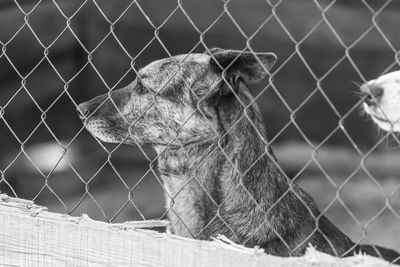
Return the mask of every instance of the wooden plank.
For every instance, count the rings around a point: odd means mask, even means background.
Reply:
[[[202,241],[184,238],[164,233],[143,229],[156,226],[165,226],[165,221],[135,222],[119,224],[109,224],[92,220],[86,216],[74,217],[49,212],[43,207],[36,205],[32,202],[27,200],[12,198],[2,194],[0,198],[0,264],[10,266],[349,266],[387,266],[386,262],[372,257],[359,255],[342,259],[318,252],[311,247],[304,257],[282,258],[265,254],[259,249],[246,248],[235,244],[223,237],[219,237],[213,241]]]

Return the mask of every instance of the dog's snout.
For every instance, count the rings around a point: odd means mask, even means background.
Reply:
[[[371,85],[365,84],[360,88],[362,92],[366,93],[367,95],[364,101],[365,101],[366,104],[370,106],[377,105],[381,100],[384,94],[384,90],[381,86],[375,85]]]
[[[87,118],[92,112],[90,103],[86,102],[83,102],[77,106],[77,111],[80,118],[83,119]]]

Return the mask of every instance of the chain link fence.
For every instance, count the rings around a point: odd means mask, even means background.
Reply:
[[[390,146],[400,145],[394,133],[381,134],[359,114],[363,99],[353,93],[361,83],[397,68],[400,64],[399,53],[400,36],[396,28],[400,6],[396,1],[288,1],[170,1],[161,3],[156,1],[40,1],[18,1],[0,2],[1,21],[0,36],[0,92],[1,144],[4,148],[0,160],[1,190],[13,196],[31,199],[48,206],[50,210],[71,214],[88,213],[90,217],[111,222],[140,219],[166,218],[167,213],[173,211],[174,196],[168,195],[171,206],[164,210],[165,185],[156,168],[156,163],[160,156],[146,146],[128,147],[103,143],[85,130],[75,111],[79,103],[104,93],[108,94],[134,80],[140,68],[154,60],[179,54],[208,51],[215,46],[253,52],[273,52],[278,55],[278,62],[261,85],[250,86],[254,99],[244,107],[246,111],[255,100],[260,107],[270,139],[263,144],[276,150],[279,170],[288,181],[298,182],[315,198],[320,210],[356,242],[373,242],[400,249],[396,233],[400,233],[399,153],[395,151],[385,154],[379,151],[389,139]],[[195,176],[186,183],[195,181],[215,207],[222,205]],[[235,231],[217,211],[205,228],[217,218],[236,235]],[[246,112],[239,120],[246,120],[256,129],[251,117]],[[239,185],[257,203],[241,181]],[[163,149],[165,154],[171,147],[172,141]],[[237,172],[248,173],[257,161],[246,170]]]

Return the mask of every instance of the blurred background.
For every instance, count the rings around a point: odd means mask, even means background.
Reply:
[[[76,114],[76,104],[125,85],[135,79],[135,70],[154,60],[171,55],[204,51],[206,46],[243,50],[248,45],[256,52],[272,51],[278,55],[278,61],[273,70],[274,87],[268,86],[268,81],[250,88],[262,111],[272,145],[279,162],[290,178],[295,180],[314,197],[321,210],[337,225],[355,241],[370,242],[400,250],[400,167],[400,151],[395,140],[379,133],[376,128],[361,112],[357,84],[399,68],[400,24],[400,2],[376,0],[367,1],[327,0],[232,0],[228,2],[213,0],[156,1],[104,0],[89,1],[75,0],[12,1],[0,0],[0,175],[0,191],[34,201],[52,211],[75,215],[88,214],[91,218],[112,222],[158,218],[164,214],[163,188],[150,165],[156,154],[152,149],[101,144],[86,132]]]

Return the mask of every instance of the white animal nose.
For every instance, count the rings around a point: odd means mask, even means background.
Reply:
[[[384,93],[384,89],[380,86],[371,84],[372,85],[366,84],[365,84],[360,87],[361,92],[365,93],[368,95],[367,96],[364,101],[365,101],[366,104],[370,106],[376,105],[380,102],[382,98]]]
[[[88,102],[86,102],[79,104],[77,107],[77,111],[80,118],[83,119],[89,115],[90,113],[90,106]]]

